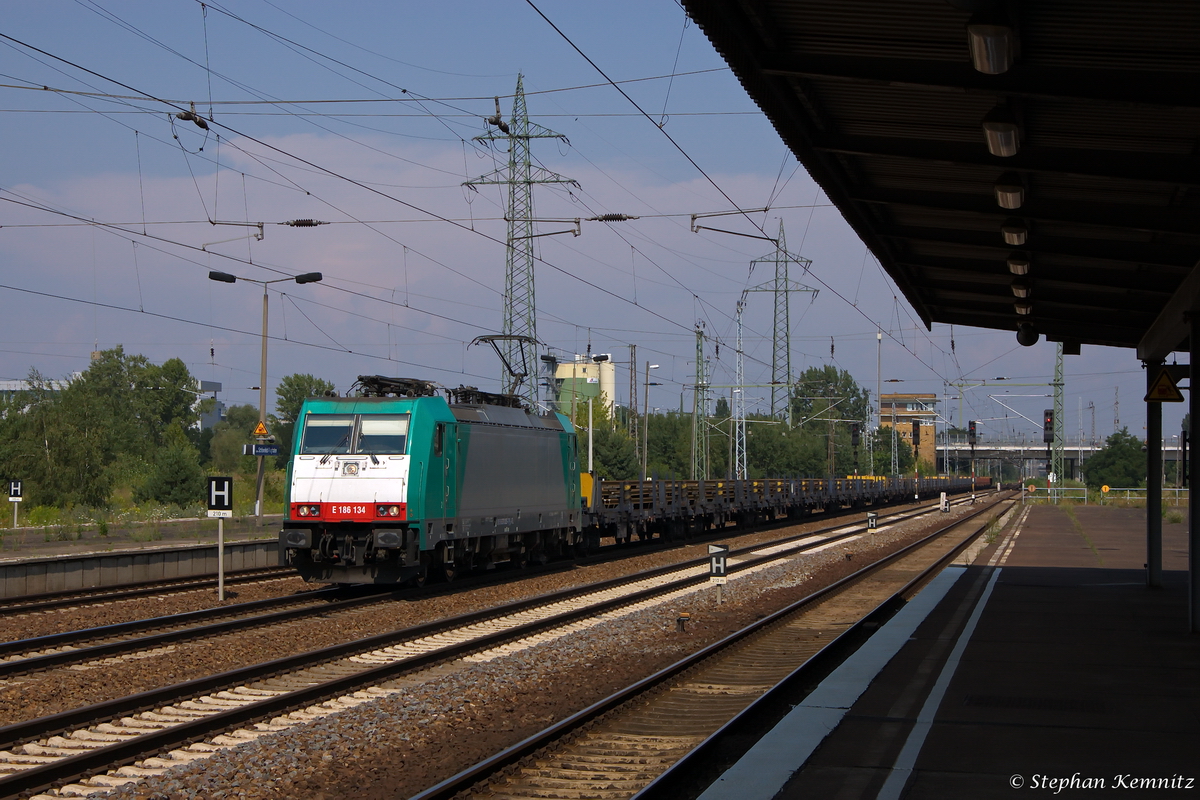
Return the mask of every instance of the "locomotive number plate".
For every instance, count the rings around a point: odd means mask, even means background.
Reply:
[[[330,507],[331,514],[336,517],[370,518],[373,506],[362,504],[332,504]]]

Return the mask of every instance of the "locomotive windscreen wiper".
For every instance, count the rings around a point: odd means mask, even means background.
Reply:
[[[320,459],[319,464],[324,465],[334,453],[347,444],[353,429],[350,427],[338,442]]]

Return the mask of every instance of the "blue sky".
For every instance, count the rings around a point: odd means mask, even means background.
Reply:
[[[257,403],[261,289],[208,281],[209,269],[261,280],[312,271],[325,273],[322,285],[278,284],[270,294],[269,387],[292,372],[313,372],[346,390],[358,374],[393,374],[497,389],[499,367],[489,349],[465,346],[477,335],[500,331],[504,268],[503,197],[494,186],[471,192],[462,183],[504,165],[505,152],[477,143],[498,94],[507,119],[518,73],[523,74],[530,117],[570,140],[536,142],[534,156],[545,169],[578,180],[580,189],[541,187],[534,192],[537,217],[556,220],[624,212],[641,218],[618,226],[584,222],[580,234],[538,238],[538,337],[561,354],[595,352],[661,363],[650,405],[674,408],[691,381],[696,321],[714,337],[709,354],[714,383],[733,383],[736,303],[742,291],[773,277],[749,261],[770,254],[770,242],[690,228],[690,214],[770,208],[709,221],[711,226],[754,236],[785,226],[789,250],[813,261],[811,274],[796,269],[792,279],[821,290],[815,300],[793,296],[793,365],[797,370],[833,361],[874,393],[877,379],[903,379],[883,389],[954,394],[946,382],[1002,377],[1042,384],[1053,377],[1054,345],[1019,348],[1012,333],[922,325],[861,243],[790,154],[704,37],[671,0],[593,4],[539,0],[536,7],[597,65],[593,66],[527,2],[343,3],[166,0],[122,3],[49,0],[7,7],[1,41],[0,276],[0,379],[22,379],[32,367],[54,378],[85,368],[91,350],[119,345],[157,361],[180,356],[198,377],[223,382],[226,403]],[[1066,430],[1090,435],[1092,404],[1099,438],[1111,434],[1118,395],[1121,425],[1142,436],[1143,374],[1132,352],[1088,347],[1067,361]],[[1048,397],[1008,397],[1009,412],[982,387],[965,391],[964,413],[993,435],[1032,435]],[[747,382],[769,379],[771,296],[755,293],[744,316]],[[213,122],[208,133],[167,113],[192,104]],[[278,223],[310,217],[333,224],[301,230]],[[1165,430],[1176,430],[1182,407],[1167,406]],[[1009,395],[1046,395],[1048,387],[1012,387]],[[618,401],[626,402],[627,366],[620,364]],[[541,233],[571,228],[548,221]]]

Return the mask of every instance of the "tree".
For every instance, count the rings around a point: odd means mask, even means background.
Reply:
[[[246,472],[254,469],[254,456],[242,456],[242,445],[253,443],[252,434],[259,417],[257,407],[250,405],[235,405],[227,408],[225,419],[214,426],[210,447],[211,467],[221,473],[239,471]]]
[[[1145,484],[1147,472],[1147,462],[1146,455],[1142,448],[1142,442],[1128,432],[1126,427],[1108,437],[1104,447],[1083,464],[1083,471],[1088,488],[1096,489],[1103,485],[1122,487],[1136,487]]]
[[[831,416],[825,410],[832,410],[837,419],[863,421],[867,420],[870,405],[868,392],[862,388],[849,372],[830,365],[820,367],[809,367],[796,380],[797,386],[794,390],[792,400],[793,413],[798,423],[811,416]]]
[[[324,396],[328,393],[336,390],[334,384],[309,374],[292,374],[283,378],[276,390],[276,411],[279,419],[286,424],[293,424],[297,419],[303,401],[308,398]]]
[[[185,507],[198,503],[204,498],[205,476],[199,462],[199,454],[177,421],[164,433],[164,444],[155,456],[151,474],[135,494],[135,499],[139,502],[150,500],[169,505]]]
[[[27,380],[30,389],[18,393],[3,406],[0,428],[0,461],[6,473],[25,480],[25,499],[32,505],[72,506],[79,505],[99,507],[107,504],[111,487],[108,465],[112,458],[112,420],[97,396],[70,390],[71,386],[48,379],[32,369]]]
[[[872,431],[872,439],[874,475],[891,475],[892,429],[886,425]],[[914,470],[915,462],[913,450],[909,441],[898,435],[896,439],[898,469],[901,475],[911,474]]]
[[[292,374],[283,378],[276,390],[276,406],[279,422],[275,429],[276,440],[280,447],[280,455],[277,461],[279,466],[286,467],[291,452],[294,429],[303,401],[308,398],[324,396],[336,390],[334,384],[309,374]]]
[[[634,444],[625,427],[617,424],[613,421],[610,409],[606,403],[596,402],[593,407],[592,420],[593,470],[600,478],[619,480],[635,479],[640,471],[640,465],[635,456]],[[581,427],[578,431],[581,458],[586,465],[587,455],[587,430]]]
[[[113,487],[138,485],[148,477],[163,446],[165,433],[173,425],[184,431],[196,422],[194,380],[181,360],[172,358],[159,367],[140,355],[129,355],[119,346],[96,354],[87,370],[64,381],[52,381],[32,370],[28,379],[29,391],[21,392],[3,408],[0,426],[0,456],[7,470],[28,480],[27,496],[32,503],[61,506],[80,505],[106,507]]]

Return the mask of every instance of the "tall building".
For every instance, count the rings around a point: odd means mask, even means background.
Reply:
[[[606,404],[611,411],[615,398],[615,364],[610,360],[598,362],[587,356],[577,354],[572,361],[558,363],[555,374],[555,399],[558,412],[572,416],[573,408],[579,410],[576,415],[576,419],[585,419],[586,413],[586,406],[589,400],[594,398]],[[584,417],[578,417],[581,412]]]
[[[936,416],[937,394],[923,394],[885,393],[880,396],[881,415],[880,422],[881,428],[890,429],[894,425],[900,440],[912,445],[914,423],[920,426],[919,441],[916,454],[918,461],[924,461],[933,466],[937,465]]]

